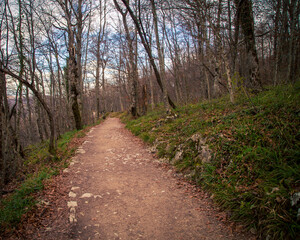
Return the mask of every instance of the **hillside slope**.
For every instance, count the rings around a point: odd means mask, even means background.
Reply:
[[[162,107],[135,120],[131,119],[129,115],[123,113],[122,118],[133,133],[153,145],[159,157],[164,158],[176,167],[180,171],[210,192],[217,203],[230,212],[230,217],[245,224],[249,229],[265,239],[295,239],[300,233],[300,159],[299,136],[300,110],[299,102],[300,84],[292,86],[284,86],[273,88],[250,98],[240,97],[235,105],[230,104],[226,97],[209,102],[206,102],[180,107],[170,115],[166,115]]]

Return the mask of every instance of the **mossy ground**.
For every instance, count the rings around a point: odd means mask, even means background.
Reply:
[[[150,143],[157,142],[158,156],[172,159],[178,146],[183,143],[195,133],[201,134],[213,152],[213,157],[211,163],[203,163],[197,156],[197,150],[191,146],[185,145],[184,156],[176,165],[179,171],[194,172],[193,177],[194,182],[202,186],[213,194],[216,201],[226,210],[230,210],[232,219],[239,221],[257,232],[258,236],[271,239],[295,239],[300,233],[300,224],[297,220],[297,212],[300,207],[299,201],[295,207],[291,205],[291,196],[295,193],[300,191],[300,109],[300,84],[271,88],[255,96],[251,96],[251,102],[248,97],[238,96],[236,104],[230,104],[228,96],[210,102],[206,101],[196,104],[179,107],[173,112],[174,118],[168,118],[161,106],[144,116],[137,119],[131,119],[130,115],[123,113],[121,117],[131,131],[145,141]]]

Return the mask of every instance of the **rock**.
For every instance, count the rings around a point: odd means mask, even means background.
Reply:
[[[74,213],[70,213],[69,218],[70,223],[72,223],[77,222],[77,218],[76,220],[75,215]]]
[[[183,158],[184,153],[183,149],[184,145],[182,144],[181,144],[177,147],[176,152],[174,158],[169,162],[173,165],[175,165],[180,162]]]
[[[71,198],[75,198],[76,197],[76,193],[75,193],[71,191],[70,193],[69,191],[69,197]]]
[[[209,163],[211,160],[212,151],[211,151],[206,143],[206,139],[201,136],[201,134],[196,133],[188,139],[189,142],[189,140],[194,142],[195,143],[195,147],[197,150],[199,154],[199,157],[202,163]]]
[[[100,195],[94,195],[95,200],[97,198],[102,198],[102,196]]]
[[[201,135],[199,134],[195,134],[191,136],[190,139],[191,140],[194,142],[197,142],[195,143],[199,142],[200,138],[201,140]]]
[[[300,198],[300,192],[296,192],[298,193],[294,193],[291,197],[291,205],[294,206],[297,204]]]
[[[157,151],[156,147],[155,146],[151,146],[153,147],[149,148],[149,152],[152,153],[156,153]]]
[[[71,207],[70,209],[70,213],[74,213],[75,215],[76,211],[75,207]]]
[[[43,200],[41,200],[40,203],[45,205],[48,206],[50,205],[50,202]]]
[[[81,148],[78,148],[76,151],[76,153],[83,154],[85,153],[85,150]]]
[[[69,201],[68,203],[67,201],[67,205],[69,208],[73,207],[77,207],[78,206],[76,201]]]
[[[89,198],[93,196],[93,194],[91,193],[85,193],[79,198]]]
[[[201,150],[200,154],[202,162],[203,163],[209,163],[211,160],[211,151],[207,145],[203,145],[205,146],[201,146]]]

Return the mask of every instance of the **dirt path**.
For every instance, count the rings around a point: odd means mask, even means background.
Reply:
[[[216,218],[222,218],[211,206],[210,200],[206,198],[201,199],[203,193],[174,177],[174,171],[164,169],[146,148],[142,141],[130,133],[117,118],[109,118],[102,124],[92,129],[87,136],[83,146],[79,148],[69,168],[64,171],[63,178],[65,191],[68,195],[62,203],[66,205],[55,214],[61,216],[47,223],[44,230],[35,233],[35,238],[52,239],[155,239],[161,240],[168,239],[249,239],[241,234],[232,233],[230,228]]]

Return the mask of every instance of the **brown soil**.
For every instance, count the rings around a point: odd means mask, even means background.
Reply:
[[[117,118],[109,118],[104,123],[91,129],[87,136],[81,148],[79,148],[69,167],[47,187],[48,192],[44,197],[40,208],[33,214],[32,218],[40,217],[40,222],[26,226],[18,238],[23,239],[140,239],[156,239],[160,240],[187,239],[249,239],[249,235],[233,230],[233,225],[227,222],[225,213],[218,211],[207,194],[179,177],[169,165],[159,162],[147,149],[141,140],[131,134]]]

